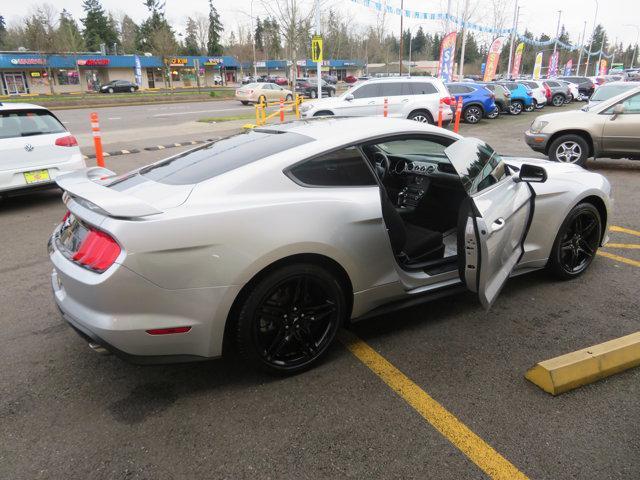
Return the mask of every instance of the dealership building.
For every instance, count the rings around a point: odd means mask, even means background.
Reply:
[[[0,93],[4,95],[66,93],[97,90],[100,86],[112,80],[127,80],[137,84],[143,89],[164,87],[163,72],[164,61],[161,57],[140,55],[58,54],[41,55],[32,53],[12,52],[0,52]],[[236,58],[231,56],[208,57],[204,56],[176,56],[166,60],[169,67],[173,87],[184,87],[197,86],[198,80],[201,86],[212,86],[222,77],[227,82],[234,82],[238,79],[240,66]]]
[[[168,85],[168,79],[164,80],[165,64],[162,57],[145,55],[55,54],[42,54],[18,52],[0,52],[0,95],[67,93],[98,90],[101,85],[113,80],[125,80],[138,84],[141,89],[163,88]],[[176,56],[166,59],[173,87],[213,86],[223,79],[225,83],[239,82],[243,74],[253,74],[253,63],[241,64],[234,56]],[[363,62],[356,60],[325,60],[321,68],[323,73],[334,75],[343,81],[348,75],[360,76],[364,66]],[[256,68],[259,75],[278,75],[288,77],[293,75],[292,62],[283,60],[256,61]],[[298,60],[296,64],[296,77],[315,76],[316,64],[310,60]]]

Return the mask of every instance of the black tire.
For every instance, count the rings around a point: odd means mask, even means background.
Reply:
[[[332,116],[334,115],[333,112],[329,111],[320,111],[318,112],[317,112],[313,115],[314,117],[327,116]]]
[[[417,110],[411,112],[407,118],[421,123],[426,123],[434,125],[434,121],[432,116],[429,111],[423,110]]]
[[[333,89],[328,89],[328,93],[327,91],[328,97],[332,97],[334,94],[334,93]]]
[[[313,89],[310,92],[310,98],[314,99],[317,98],[317,91]]]
[[[565,101],[565,96],[561,94],[557,94],[552,97],[551,101],[552,105],[556,107],[560,107],[564,105]]]
[[[513,115],[518,115],[522,113],[524,105],[522,101],[520,100],[512,100],[511,104],[509,108],[509,113]]]
[[[131,88],[130,86],[130,92],[133,93],[134,93],[136,89],[134,89],[136,88],[132,86]]]
[[[114,89],[110,87],[108,90],[109,93],[112,94],[114,93]]]
[[[573,101],[573,97],[570,93],[569,96],[565,98],[564,104],[569,104]]]
[[[548,154],[550,160],[566,163],[572,163],[584,167],[589,155],[589,146],[587,142],[581,135],[569,134],[567,135],[563,135],[554,140],[549,147]]]
[[[243,105],[247,105],[250,103],[247,101],[241,101],[241,104]]]
[[[235,326],[235,338],[239,355],[253,366],[274,374],[289,375],[307,370],[319,362],[328,350],[347,315],[347,304],[342,286],[336,277],[326,269],[314,264],[300,263],[282,267],[270,272],[256,283],[242,301]]]
[[[496,108],[487,114],[487,118],[490,119],[495,119],[499,117],[500,113],[500,109],[497,105]]]
[[[572,279],[581,275],[587,270],[596,254],[602,235],[602,220],[596,207],[589,203],[581,203],[571,210],[562,224],[554,242],[547,267],[558,278],[564,280]]]
[[[480,122],[484,115],[483,108],[477,105],[472,105],[465,108],[462,113],[465,122],[469,124],[476,124]]]
[[[528,113],[529,113],[535,110],[535,106],[534,103],[532,103],[529,105],[524,107],[524,111]]]

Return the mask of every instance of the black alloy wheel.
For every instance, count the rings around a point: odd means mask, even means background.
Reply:
[[[319,361],[333,341],[345,315],[346,304],[341,286],[335,277],[325,269],[313,264],[295,264],[276,270],[259,282],[247,297],[238,317],[237,339],[238,349],[242,356],[255,366],[272,373],[283,374],[294,374],[309,368]]]
[[[569,279],[577,277],[586,271],[595,257],[601,238],[601,221],[599,212],[592,204],[583,203],[576,206],[569,214],[563,223],[555,240],[549,265],[554,274],[562,279]]]

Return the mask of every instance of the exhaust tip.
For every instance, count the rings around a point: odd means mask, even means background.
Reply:
[[[87,343],[91,349],[95,352],[101,355],[110,355],[111,353],[106,348],[99,344],[91,342]]]

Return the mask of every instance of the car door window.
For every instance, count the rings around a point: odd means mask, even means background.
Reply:
[[[459,94],[464,93],[461,91],[461,87],[457,85],[449,85],[447,86],[449,91],[452,95],[455,94]]]
[[[438,92],[437,91],[434,85],[430,83],[426,82],[412,82],[408,84],[410,87],[413,94],[416,95],[433,94]]]
[[[360,87],[353,91],[352,93],[355,99],[362,99],[375,97],[382,96],[378,94],[379,90],[379,84],[368,84]]]
[[[628,98],[622,102],[624,107],[624,114],[640,114],[640,92]]]
[[[356,187],[377,185],[372,173],[358,149],[354,147],[347,147],[306,161],[289,169],[288,175],[298,183],[306,186],[329,187]]]
[[[380,96],[387,97],[399,96],[402,95],[402,84],[399,82],[388,82],[390,83],[385,83],[381,85],[381,91]]]
[[[445,153],[458,172],[463,184],[469,195],[473,195],[499,182],[509,175],[502,159],[489,145],[477,139],[469,138],[457,141],[446,149]]]

